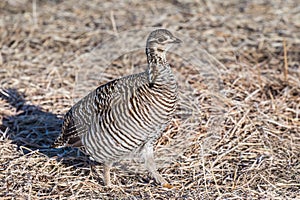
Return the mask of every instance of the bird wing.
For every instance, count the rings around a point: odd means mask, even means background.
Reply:
[[[54,146],[64,145],[65,146],[79,147],[83,146],[81,139],[83,135],[87,133],[91,125],[93,118],[94,114],[99,114],[103,112],[109,108],[111,100],[117,95],[116,88],[117,83],[119,79],[117,79],[100,86],[86,96],[74,105],[65,115],[61,134],[54,144]]]

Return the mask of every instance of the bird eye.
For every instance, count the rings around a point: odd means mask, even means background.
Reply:
[[[158,42],[163,42],[165,40],[162,38],[158,38]]]

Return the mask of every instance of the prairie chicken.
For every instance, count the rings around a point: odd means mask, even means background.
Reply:
[[[173,116],[176,108],[177,96],[177,84],[169,64],[166,59],[166,51],[175,43],[179,43],[182,41],[172,35],[168,30],[163,29],[159,29],[150,33],[147,40],[146,49],[148,68],[145,72],[131,75],[114,80],[97,88],[77,103],[69,110],[65,116],[61,135],[57,140],[56,144],[62,143],[66,146],[79,147],[83,146],[89,155],[96,161],[104,164],[104,181],[105,185],[110,185],[110,171],[112,164],[135,153],[139,153],[145,161],[145,166],[152,174],[156,181],[166,187],[170,186],[166,180],[158,173],[154,160],[153,151],[153,144],[161,135]]]

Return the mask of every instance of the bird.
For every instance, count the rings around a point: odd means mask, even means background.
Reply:
[[[103,177],[104,185],[111,186],[110,171],[114,163],[132,155],[138,153],[145,164],[146,169],[150,172],[155,180],[164,187],[171,188],[172,186],[158,173],[154,158],[154,144],[162,135],[162,133],[174,116],[178,101],[178,87],[176,79],[166,58],[166,53],[174,44],[178,44],[182,42],[179,38],[175,37],[171,32],[165,29],[156,29],[150,33],[147,39],[145,52],[147,57],[148,68],[143,72],[118,78],[98,87],[79,101],[65,114],[61,134],[55,143],[71,147],[83,147],[88,155],[94,160],[104,164]]]

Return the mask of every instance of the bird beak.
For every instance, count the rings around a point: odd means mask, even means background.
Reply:
[[[175,37],[171,38],[173,39],[172,43],[181,43],[183,42],[179,39]]]

